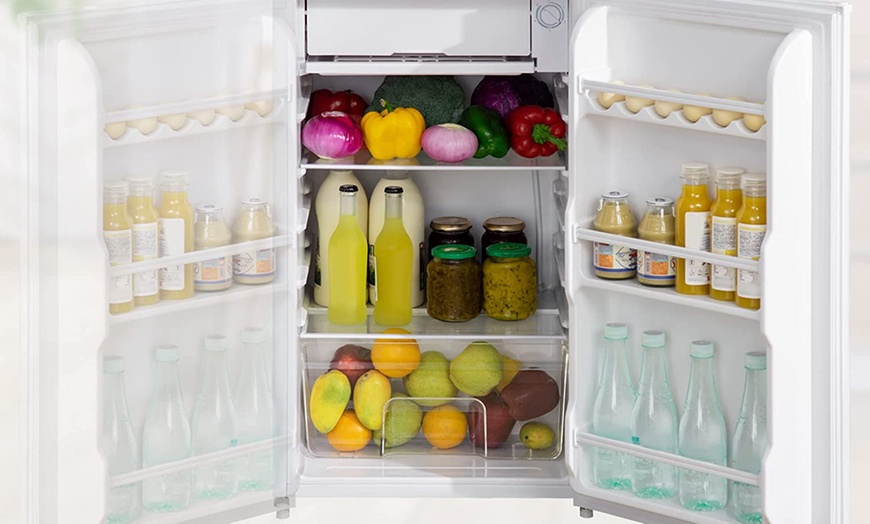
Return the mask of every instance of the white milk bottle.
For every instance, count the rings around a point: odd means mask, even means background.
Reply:
[[[196,208],[195,227],[195,247],[196,251],[229,245],[231,241],[231,233],[222,216],[222,208],[214,205],[208,204]],[[194,270],[194,281],[195,291],[218,291],[228,289],[232,283],[233,270],[232,259],[231,255],[196,262]]]
[[[314,301],[321,306],[328,307],[329,301],[328,249],[329,240],[339,221],[340,193],[339,188],[343,185],[355,185],[362,189],[362,184],[352,171],[347,170],[330,171],[319,188],[315,201],[315,212],[318,223],[318,235],[316,241],[315,269],[314,278]],[[357,216],[362,233],[368,240],[368,202],[364,190],[359,190],[357,194]],[[383,203],[383,194],[380,199]],[[373,238],[369,243],[373,243]]]
[[[424,251],[425,247],[424,238],[425,224],[423,199],[418,187],[407,172],[391,172],[379,181],[372,193],[369,210],[369,219],[368,236],[370,264],[368,270],[369,299],[372,304],[376,304],[376,297],[374,275],[371,259],[374,248],[374,243],[383,227],[385,216],[385,202],[384,189],[388,186],[397,186],[403,189],[403,204],[402,209],[403,225],[411,240],[413,248],[411,298],[411,307],[417,307],[423,304],[425,297],[424,292],[426,284],[426,269],[425,262],[429,260]]]
[[[232,232],[234,243],[240,243],[274,237],[274,229],[271,212],[268,203],[256,198],[252,198],[242,202],[240,213],[234,224]],[[263,249],[246,251],[233,256],[233,277],[236,282],[242,284],[265,284],[274,281],[275,265],[275,248],[265,248]]]

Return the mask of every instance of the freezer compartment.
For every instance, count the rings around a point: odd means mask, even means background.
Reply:
[[[492,367],[455,359],[471,344],[466,340],[445,337],[440,339],[333,339],[307,340],[302,345],[301,368],[304,393],[305,439],[308,455],[319,458],[365,459],[378,458],[401,460],[444,458],[445,463],[465,463],[461,457],[475,457],[498,460],[553,460],[561,457],[565,400],[568,395],[566,377],[568,347],[562,341],[490,340],[491,344],[502,357],[502,369],[495,371],[502,379],[489,395],[473,397],[451,386],[455,382],[467,388],[493,379]],[[411,377],[388,379],[376,369],[365,378],[357,378],[347,410],[353,414],[354,427],[338,422],[339,427],[327,435],[319,431],[312,420],[312,412],[320,421],[329,406],[323,400],[322,391],[331,378],[341,381],[341,377],[323,377],[331,368],[356,369],[356,375],[372,366],[370,362],[357,359],[355,368],[346,361],[349,352],[374,350],[374,364],[384,370],[382,356],[398,346],[417,347],[424,353],[422,373],[411,372]],[[529,441],[540,449],[532,449],[524,445],[520,436],[522,427],[531,422],[543,424],[552,432],[552,442],[548,444],[540,426],[529,426]],[[374,432],[360,431],[369,437],[365,442],[358,436],[342,439],[352,427],[359,428],[360,423],[377,428]],[[437,352],[453,363],[449,378],[447,362],[426,352]],[[319,378],[317,394],[311,395]]]

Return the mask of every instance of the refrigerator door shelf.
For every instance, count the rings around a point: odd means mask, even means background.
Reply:
[[[268,103],[279,104],[286,103],[287,95],[287,90],[271,90],[267,91],[259,91],[232,95],[211,97],[188,101],[164,104],[139,108],[133,108],[107,112],[105,118],[105,124],[177,114],[186,114],[200,111],[215,110],[232,106],[247,106],[246,110],[265,112]]]

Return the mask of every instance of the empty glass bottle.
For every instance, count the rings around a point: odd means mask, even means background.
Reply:
[[[241,335],[243,346],[239,376],[235,391],[234,402],[238,418],[238,436],[239,446],[273,438],[273,401],[268,379],[264,354],[266,334],[262,328],[246,328]],[[238,486],[241,491],[269,489],[273,483],[273,466],[272,447],[241,457],[239,461]]]
[[[108,472],[111,477],[139,469],[138,448],[127,405],[124,383],[124,361],[122,357],[114,356],[103,357],[103,401],[102,446],[108,465]],[[138,495],[138,482],[111,488],[108,496],[106,522],[110,524],[125,524],[135,520]]]
[[[601,376],[596,390],[593,413],[593,434],[627,443],[631,443],[631,416],[636,394],[630,371],[627,350],[627,325],[619,323],[610,323],[605,326],[605,353]],[[632,458],[626,454],[596,447],[593,451],[593,474],[596,484],[602,488],[625,490],[631,489]]]
[[[715,384],[713,363],[714,343],[707,341],[694,341],[691,345],[691,365],[689,385],[679,427],[679,455],[723,466],[727,466],[727,431]],[[727,501],[727,479],[687,469],[680,469],[679,478],[679,498],[682,506],[693,511],[716,511],[724,508]]]
[[[766,354],[762,352],[750,352],[745,355],[746,376],[742,404],[733,439],[731,464],[732,468],[755,474],[760,474],[762,460],[767,444],[766,403]],[[762,524],[762,500],[760,488],[745,483],[733,481],[732,486],[732,507],[735,518],[743,524]]]
[[[225,353],[228,348],[226,337],[219,335],[213,335],[205,338],[202,360],[202,375],[199,392],[192,415],[192,450],[194,455],[202,455],[225,450],[237,446],[237,434],[236,417],[226,368]],[[198,499],[213,500],[227,499],[234,496],[237,488],[237,459],[227,459],[198,466],[194,471],[194,494]]]
[[[157,367],[157,381],[147,415],[143,432],[142,462],[144,468],[179,461],[189,458],[191,454],[191,429],[185,412],[177,368],[179,353],[176,345],[161,345],[156,349]],[[190,470],[177,472],[150,478],[143,481],[143,506],[147,511],[164,512],[179,511],[187,507],[190,501]]]
[[[661,331],[645,331],[642,336],[643,357],[637,399],[633,408],[631,424],[633,443],[647,448],[670,453],[676,453],[678,424],[678,418],[668,378],[666,355],[665,334]],[[673,497],[676,493],[676,473],[675,466],[635,456],[632,480],[632,489],[638,497],[660,499]]]

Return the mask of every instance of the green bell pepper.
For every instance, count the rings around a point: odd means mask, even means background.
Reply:
[[[502,123],[501,117],[498,112],[475,104],[465,109],[460,118],[460,124],[475,133],[478,139],[478,149],[473,158],[482,158],[488,155],[498,158],[504,157],[510,149],[510,138]]]

